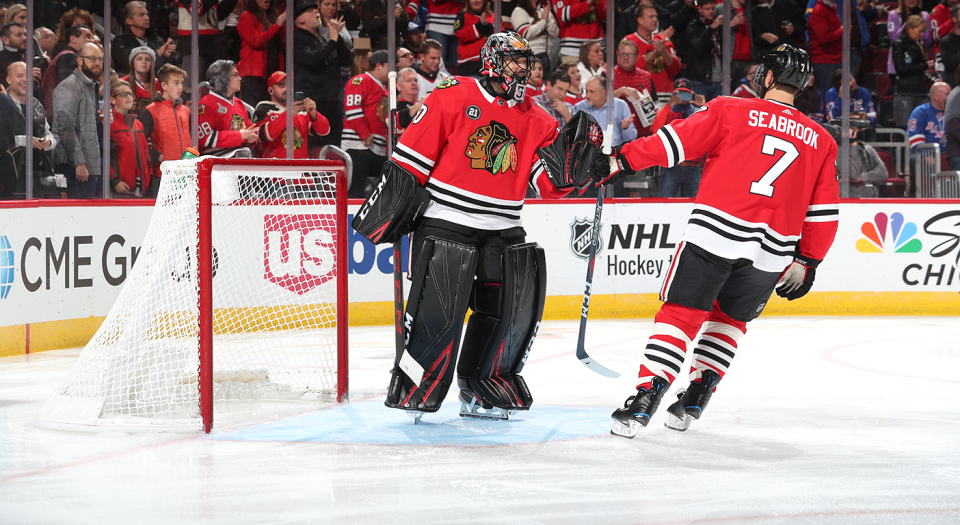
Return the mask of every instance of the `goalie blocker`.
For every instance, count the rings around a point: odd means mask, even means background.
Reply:
[[[430,200],[429,192],[419,184],[415,176],[392,160],[387,160],[384,165],[380,179],[374,191],[365,201],[352,221],[351,226],[359,233],[375,244],[391,243],[399,240],[417,227]]]
[[[473,310],[467,328],[457,373],[463,407],[483,408],[483,414],[474,414],[471,408],[462,408],[461,414],[487,417],[486,410],[499,409],[499,419],[505,419],[509,410],[528,410],[534,400],[520,374],[535,338],[544,307],[546,278],[545,256],[542,249],[534,243],[510,244],[523,236],[511,238],[496,232],[482,232],[480,242],[461,243],[418,232],[420,250],[417,255],[411,292],[404,318],[406,347],[395,363],[385,406],[422,412],[437,412],[452,382],[454,367],[457,360],[463,321],[468,306]],[[452,237],[461,237],[457,232],[426,226],[424,230]],[[494,256],[499,272],[490,272]]]

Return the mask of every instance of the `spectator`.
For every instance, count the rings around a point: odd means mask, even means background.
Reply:
[[[53,108],[53,132],[60,140],[55,151],[55,172],[65,174],[68,180],[69,195],[73,198],[95,198],[99,192],[102,171],[101,144],[103,129],[101,118],[103,113],[100,103],[99,84],[101,79],[103,54],[99,46],[93,43],[86,43],[79,48],[76,57],[78,68],[58,85],[52,92]]]
[[[276,3],[271,0],[248,0],[246,9],[239,19],[237,29],[241,39],[241,59],[237,67],[241,76],[241,98],[253,107],[267,96],[267,72],[284,70],[282,51],[285,40],[284,30],[286,18],[285,12],[278,14]]]
[[[936,46],[944,37],[952,32],[955,26],[951,12],[951,7],[960,3],[960,0],[941,0],[930,12],[931,35]]]
[[[74,27],[81,26],[87,27],[92,33],[90,41],[95,42],[96,36],[93,32],[96,28],[94,19],[90,13],[80,8],[74,8],[63,14],[59,21],[57,32],[57,38],[52,55],[55,56],[65,49],[69,45],[70,39],[69,30]]]
[[[944,123],[946,131],[946,149],[945,151],[951,171],[960,171],[960,87],[954,87],[950,92],[946,100],[944,115]]]
[[[835,4],[838,17],[842,20],[844,5],[848,5],[854,9],[850,16],[852,21],[856,24],[857,29],[850,32],[850,70],[855,76],[859,76],[863,51],[869,47],[871,40],[869,28],[869,24],[877,15],[877,9],[868,1],[857,1],[857,5],[854,5],[854,0],[841,0]],[[808,13],[814,8],[817,0],[808,0]]]
[[[563,70],[559,68],[551,73],[549,77],[545,82],[544,90],[541,94],[534,97],[534,101],[536,102],[552,116],[557,120],[558,126],[562,127],[571,119],[574,111],[572,105],[564,100],[566,94],[570,83],[570,76]]]
[[[564,100],[571,105],[574,105],[585,99],[585,94],[581,84],[582,77],[577,63],[570,62],[561,64],[559,68],[568,74],[570,80],[570,84],[567,90]]]
[[[813,74],[806,88],[796,96],[794,104],[801,112],[817,122],[823,122],[824,111],[823,100],[820,96],[819,92],[816,88],[816,75]]]
[[[775,32],[778,37],[777,44],[784,43],[800,48],[807,48],[808,43],[805,34],[808,28],[808,21],[799,1],[795,2],[779,0],[775,2],[771,0],[768,4],[775,22]],[[812,11],[816,0],[806,6]]]
[[[876,114],[870,92],[864,88],[858,86],[855,77],[851,74],[849,80],[851,97],[849,114],[863,113],[869,120],[871,124],[871,128],[877,123]],[[838,69],[833,76],[833,86],[827,93],[825,99],[825,119],[829,121],[841,117],[842,109],[841,85],[842,75],[842,69]]]
[[[650,127],[642,127],[642,121],[639,116],[635,104],[629,99],[633,98],[638,104],[642,97],[640,92],[646,90],[653,100],[657,100],[657,92],[650,73],[635,66],[638,59],[638,48],[633,41],[625,39],[619,43],[617,57],[617,64],[614,68],[614,96],[627,101],[634,118],[634,123],[638,130],[638,136],[648,136]]]
[[[206,78],[210,85],[210,92],[199,101],[198,110],[199,131],[198,136],[198,147],[200,154],[224,157],[252,157],[252,147],[257,141],[258,134],[248,116],[247,108],[239,97],[234,97],[241,90],[241,79],[236,67],[232,61],[218,60],[207,69]]]
[[[606,130],[607,124],[606,96],[605,79],[599,76],[594,76],[587,81],[585,89],[586,99],[574,105],[574,114],[578,111],[585,111],[596,119],[601,129]],[[623,100],[615,98],[613,115],[614,129],[613,146],[617,146],[637,138],[637,131],[632,124],[633,118],[627,105]]]
[[[198,71],[202,73],[209,70],[209,66],[219,58],[220,50],[220,35],[217,5],[219,0],[178,0],[178,32],[177,48],[183,58],[182,68],[187,71],[191,71],[193,58],[191,49],[191,41],[193,12],[192,5],[199,4],[198,29]],[[256,0],[248,0],[252,3]]]
[[[396,51],[396,58],[395,62],[398,71],[408,68],[413,69],[413,67],[417,65],[417,61],[416,56],[413,51],[405,47],[398,47]]]
[[[579,52],[579,59],[577,64],[581,74],[582,78],[589,78],[599,75],[605,75],[606,64],[604,60],[604,54],[600,43],[596,40],[588,40],[581,44]]]
[[[918,15],[910,15],[904,25],[904,29],[898,39],[893,43],[892,50],[896,72],[894,80],[894,110],[897,127],[905,127],[908,119],[914,109],[927,100],[930,72],[934,66],[934,60],[927,60],[926,50],[921,44],[922,35],[926,28],[924,20]]]
[[[16,62],[25,62],[25,55],[27,40],[27,35],[25,27],[20,22],[6,22],[0,29],[0,41],[3,45],[3,49],[0,52],[0,71],[5,72],[9,65]],[[42,77],[40,65],[44,64],[35,62],[32,73],[35,82],[34,87],[35,96],[39,95],[40,91],[40,84]],[[7,87],[5,76],[0,85]]]
[[[320,14],[315,4],[305,3],[296,6],[295,11],[297,28],[294,33],[294,87],[316,103],[318,112],[327,119],[331,128],[329,134],[324,137],[324,143],[340,147],[343,124],[342,104],[339,98],[341,68],[352,64],[354,56],[340,37],[341,27],[331,19],[324,30]],[[320,32],[325,33],[326,39],[320,37]],[[311,141],[311,148],[318,143]]]
[[[810,54],[814,74],[818,80],[817,89],[822,99],[831,86],[834,71],[841,67],[842,49],[842,29],[835,5],[831,0],[818,0],[812,11],[808,24],[808,31],[810,38]]]
[[[135,104],[135,96],[133,88],[124,80],[111,85],[112,118],[110,127],[111,139],[110,174],[111,194],[112,198],[127,198],[145,196],[150,187],[151,170],[147,139],[143,127],[130,110]]]
[[[559,37],[559,28],[549,9],[544,6],[538,6],[537,0],[519,0],[518,4],[511,14],[511,20],[517,32],[526,39],[537,58],[544,68],[545,74],[549,74],[552,70],[549,54],[547,50],[548,39]]]
[[[953,86],[956,86],[955,74],[960,67],[960,4],[956,4],[950,8],[950,23],[951,31],[941,37],[939,46],[941,61],[944,69],[942,77]]]
[[[338,40],[342,42],[346,49],[348,54],[353,55],[353,39],[345,25],[346,23],[342,16],[338,16],[341,10],[338,10],[338,4],[337,0],[321,0],[319,8],[322,25],[327,27],[331,22],[335,22],[340,29],[339,32]],[[340,85],[339,98],[342,102],[344,86],[351,76],[350,66],[342,66],[340,70],[339,87]],[[322,43],[329,39],[329,33],[321,31],[317,33]],[[333,59],[336,60],[339,52],[335,50],[333,54]]]
[[[78,66],[77,50],[84,45],[93,42],[93,34],[88,26],[76,26],[68,29],[66,33],[67,37],[67,46],[61,51],[55,55],[43,76],[41,86],[41,93],[42,103],[49,119],[53,119],[53,102],[52,98],[54,89],[65,79],[69,77]]]
[[[418,74],[412,67],[405,67],[398,72],[399,81],[398,83],[399,97],[397,103],[397,135],[401,134],[411,123],[413,118],[419,110],[427,96],[419,96],[420,87]]]
[[[924,49],[929,48],[933,46],[933,39],[930,30],[931,26],[929,13],[921,9],[920,0],[899,0],[898,6],[896,10],[889,13],[887,21],[887,32],[891,42],[896,42],[900,37],[906,25],[908,18],[915,15],[922,17],[923,25],[924,28],[918,40]],[[888,57],[888,73],[896,73],[893,47],[892,45]]]
[[[679,72],[681,68],[681,61],[677,56],[673,43],[667,38],[662,35],[654,35],[653,33],[657,28],[658,23],[656,10],[651,6],[644,5],[637,8],[637,31],[624,38],[632,41],[637,45],[639,56],[637,66],[651,73],[660,98],[665,101],[673,90],[674,78]]]
[[[183,153],[191,144],[190,109],[182,103],[181,96],[187,75],[185,71],[172,64],[168,63],[160,68],[158,75],[160,91],[156,98],[142,111],[139,118],[149,145],[154,174],[156,178],[149,192],[155,195],[159,185],[160,175],[159,164],[165,160],[173,160],[180,159]]]
[[[459,74],[463,76],[471,76],[478,77],[481,69],[480,52],[489,36],[493,33],[493,13],[488,8],[485,0],[466,0],[466,6],[457,17],[454,27],[456,36],[458,40],[458,60]]]
[[[168,61],[176,64],[180,63],[180,56],[176,52],[176,45],[172,37],[165,41],[150,28],[150,19],[146,4],[139,0],[135,0],[126,4],[121,12],[120,21],[125,27],[122,34],[115,37],[111,44],[112,66],[119,73],[125,74],[130,72],[131,65],[129,61],[130,53],[134,48],[147,47],[155,52],[155,70]]]
[[[0,200],[13,199],[18,192],[19,172],[14,157],[11,152],[16,148],[14,129],[11,125],[0,126]],[[16,101],[6,96],[0,96],[0,115],[12,115],[16,113]]]
[[[34,30],[34,36],[42,52],[49,57],[54,55],[52,53],[56,40],[56,34],[51,30],[45,27],[40,27]]]
[[[874,148],[866,143],[868,133],[874,128],[870,121],[857,115],[851,115],[849,134],[850,139],[849,158],[850,177],[844,177],[840,171],[842,164],[838,162],[838,175],[843,176],[842,181],[849,182],[849,198],[875,198],[879,196],[879,189],[876,185],[884,182],[889,178],[886,167]]]
[[[930,101],[916,107],[911,113],[907,129],[911,151],[918,145],[923,143],[939,145],[941,152],[946,152],[946,137],[944,123],[944,112],[946,100],[950,90],[949,86],[942,82],[936,82],[930,89]]]
[[[664,198],[677,197],[679,192],[679,197],[690,198],[696,197],[700,182],[702,171],[702,165],[706,155],[698,159],[682,161],[670,168],[662,168],[659,185],[659,197]],[[704,96],[691,90],[690,83],[685,79],[676,79],[675,88],[667,104],[659,111],[655,120],[650,130],[656,132],[665,125],[677,120],[686,119],[706,103]]]
[[[10,112],[16,147],[26,147],[26,128],[25,115],[32,115],[33,123],[33,136],[30,141],[35,151],[33,158],[33,171],[36,180],[40,174],[53,174],[53,168],[52,153],[57,144],[57,140],[52,133],[41,103],[37,98],[33,99],[33,110],[28,112],[26,106],[26,86],[27,82],[26,69],[26,64],[22,62],[16,62],[9,65],[6,69],[6,76],[7,92],[10,100],[14,101],[17,111]],[[17,166],[17,173],[26,173],[22,166]],[[18,183],[25,184],[25,177],[18,177]],[[25,191],[25,186],[21,189]]]
[[[399,53],[399,49],[405,49],[411,52],[418,51],[421,45],[426,39],[421,26],[417,22],[411,21],[406,31],[401,35],[403,40],[402,46],[397,48]]]
[[[362,18],[362,24],[370,38],[372,50],[374,51],[387,49],[387,0],[363,0],[360,7],[360,11]],[[395,1],[393,5],[395,20],[396,47],[401,45],[400,37],[408,26],[409,18],[401,2]]]
[[[674,33],[684,34],[688,23],[692,21],[697,14],[694,0],[657,0],[639,0],[621,11],[618,4],[617,15],[619,19],[616,23],[615,38],[618,42],[637,29],[636,11],[643,5],[653,6],[656,10],[659,24],[658,29],[655,33],[664,32],[668,38],[672,38]],[[678,55],[685,56],[681,51],[680,42],[676,42]]]
[[[129,112],[138,118],[143,109],[147,107],[157,96],[158,88],[154,66],[156,58],[155,52],[148,46],[133,48],[129,53],[128,68],[132,73],[120,79],[134,87],[134,103]]]
[[[287,158],[287,141],[286,114],[287,94],[285,73],[278,71],[272,74],[267,81],[270,100],[259,103],[254,114],[253,123],[259,127],[259,136],[263,149],[262,157],[267,158]],[[295,138],[294,143],[294,159],[309,159],[307,136],[311,134],[326,135],[330,131],[329,121],[317,112],[315,103],[309,98],[294,101],[294,109],[297,113],[294,117]]]
[[[14,22],[18,22],[26,29],[27,15],[27,8],[22,4],[13,4],[10,8],[6,16],[3,20],[3,24]],[[50,58],[45,54],[45,50],[41,48],[39,41],[35,30],[34,63],[34,67],[39,67],[41,71],[45,70]],[[20,51],[26,51],[26,41],[24,40],[23,49]],[[48,33],[53,33],[49,30],[41,27],[40,29],[44,29]],[[35,19],[34,25],[36,28],[37,24]],[[0,71],[4,71],[2,68]]]
[[[455,66],[458,62],[458,49],[459,41],[455,35],[454,26],[460,10],[460,2],[453,0],[426,0],[427,15],[426,20],[426,38],[437,41],[443,50],[442,61],[449,66]]]
[[[586,40],[599,40],[603,38],[607,7],[607,0],[551,0],[553,7],[552,11],[557,18],[560,41],[560,56],[562,62],[578,62],[581,47]]]
[[[723,67],[721,45],[721,31],[723,23],[723,16],[716,13],[716,0],[698,0],[697,4],[700,16],[688,25],[686,35],[690,51],[687,57],[687,76],[692,89],[709,101],[722,94]],[[739,14],[730,21],[731,28],[746,23],[743,14]]]
[[[751,34],[747,20],[747,11],[742,0],[732,0],[731,5],[733,16],[731,23],[732,32],[732,37],[734,40],[734,48],[732,56],[730,79],[741,78],[752,61],[752,51]]]
[[[797,35],[796,27],[790,22],[784,27],[778,18],[778,14],[773,12],[771,0],[757,0],[750,13],[752,44],[757,56],[761,57],[768,53],[781,43],[781,35],[790,30],[790,35]],[[790,1],[780,0],[785,4],[794,4]]]
[[[420,65],[413,68],[417,74],[419,89],[419,99],[429,95],[440,82],[450,76],[440,70],[442,51],[441,44],[436,41],[428,39],[423,42],[420,47],[419,52]]]
[[[760,86],[755,83],[755,75],[757,68],[757,64],[750,64],[747,69],[745,78],[740,79],[741,84],[732,92],[732,96],[740,98],[755,99],[759,99],[760,98],[759,94]]]
[[[372,180],[380,175],[383,165],[386,160],[386,126],[383,117],[377,109],[387,94],[385,84],[388,78],[387,51],[381,50],[372,53],[369,59],[369,71],[355,77],[348,82],[346,90],[343,147],[352,158],[354,165],[354,178],[348,193],[349,197],[366,197],[372,190]]]
[[[526,96],[534,97],[541,94],[543,89],[543,79],[544,69],[540,61],[535,59],[533,65],[529,78],[527,80]]]
[[[241,1],[233,0],[232,7],[230,1],[223,1],[218,4],[216,8],[220,22],[218,26],[220,28],[219,39],[220,52],[219,53],[219,58],[230,60],[238,63],[240,59],[240,55],[242,44],[242,40],[237,29],[240,17],[245,10],[245,2]]]

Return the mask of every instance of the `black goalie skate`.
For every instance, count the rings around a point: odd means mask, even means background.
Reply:
[[[679,431],[685,431],[694,420],[698,419],[707,405],[717,384],[721,379],[718,373],[712,370],[706,370],[702,372],[700,382],[691,383],[686,390],[678,392],[678,400],[669,407],[667,419],[664,426]]]
[[[616,410],[611,416],[615,421],[611,429],[611,434],[632,439],[639,431],[641,427],[646,427],[652,416],[656,411],[660,403],[662,397],[671,384],[664,378],[657,376],[652,380],[650,389],[642,388],[633,396],[628,397],[624,404],[624,408]]]

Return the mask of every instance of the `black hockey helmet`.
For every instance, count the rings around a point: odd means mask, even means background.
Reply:
[[[502,97],[508,100],[512,99],[518,102],[523,100],[528,80],[532,73],[535,56],[528,42],[519,34],[511,32],[503,32],[490,35],[480,53],[480,57],[482,65],[481,74],[488,77],[491,83],[498,85],[506,92]],[[515,58],[526,58],[526,67],[521,70],[507,70],[507,61]]]
[[[773,73],[774,82],[798,88],[797,97],[801,94],[809,83],[812,73],[812,67],[809,55],[806,51],[788,44],[783,44],[763,56],[755,72],[754,83],[761,87],[761,99],[769,87],[764,85],[764,80],[768,71]]]

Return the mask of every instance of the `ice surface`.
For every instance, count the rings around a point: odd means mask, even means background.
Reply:
[[[650,320],[590,321],[586,345],[593,358],[623,375],[614,381],[591,372],[575,358],[577,321],[545,322],[524,372],[536,403],[507,422],[461,420],[455,391],[451,391],[442,410],[414,426],[410,417],[382,406],[394,352],[391,327],[351,328],[351,404],[342,406],[301,401],[217,401],[214,434],[194,435],[59,432],[36,427],[33,417],[41,403],[69,373],[79,349],[0,359],[0,523],[381,523],[654,524],[701,523],[960,524],[960,320],[956,318],[765,318],[751,323],[734,364],[702,418],[683,434],[664,428],[665,408],[686,380],[678,380],[648,427],[632,440],[609,436],[609,415],[631,392],[645,341],[653,324]]]

